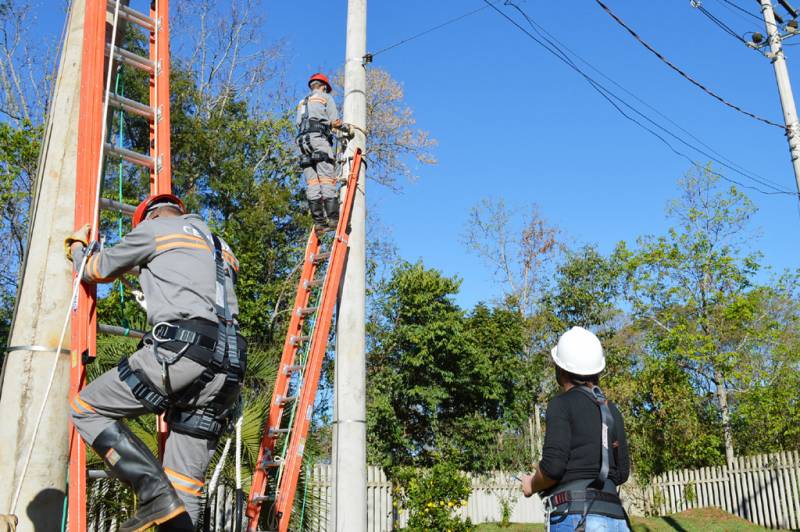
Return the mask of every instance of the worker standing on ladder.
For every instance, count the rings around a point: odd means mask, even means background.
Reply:
[[[307,184],[306,193],[315,227],[318,233],[328,230],[335,230],[338,222],[339,214],[339,201],[337,192],[336,163],[332,146],[333,140],[332,128],[338,128],[342,125],[336,105],[331,95],[332,87],[325,74],[317,73],[310,77],[308,84],[311,91],[297,106],[296,124],[298,128],[297,143],[301,153],[300,164]]]
[[[140,531],[168,521],[161,531],[193,531],[197,525],[206,470],[220,436],[227,430],[238,404],[246,363],[246,348],[237,326],[238,303],[234,290],[239,264],[227,244],[213,234],[200,216],[186,213],[182,201],[169,193],[146,198],[137,208],[132,220],[133,230],[113,247],[92,253],[86,262],[82,281],[89,283],[107,282],[138,266],[149,324],[153,325],[132,357],[122,360],[117,367],[101,375],[70,401],[73,423],[84,440],[103,458],[113,476],[130,485],[136,493],[138,509],[120,528],[121,532]],[[147,414],[164,414],[171,431],[166,441],[162,465],[121,420]],[[87,251],[89,229],[88,225],[67,238],[68,256],[78,269]]]
[[[527,497],[539,492],[544,501],[546,529],[552,532],[592,532],[597,531],[628,532],[629,524],[618,493],[618,487],[629,479],[630,462],[623,418],[617,407],[606,399],[599,386],[600,373],[605,369],[605,358],[600,341],[592,332],[580,327],[573,327],[559,338],[558,345],[551,350],[551,357],[555,366],[556,379],[563,392],[549,402],[546,413],[547,426],[541,460],[534,474],[522,476],[522,492]]]

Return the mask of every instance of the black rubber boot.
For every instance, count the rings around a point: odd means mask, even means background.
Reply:
[[[183,513],[175,518],[161,525],[157,528],[158,532],[194,532],[196,529],[187,513]]]
[[[320,198],[313,200],[308,200],[309,206],[314,224],[315,230],[318,234],[322,234],[327,229],[327,220],[325,216],[325,210],[323,204],[323,200]]]
[[[109,467],[112,476],[131,486],[136,493],[138,502],[138,509],[130,519],[121,525],[119,532],[138,532],[146,530],[152,526],[166,522],[186,512],[185,507],[172,486],[160,464],[144,443],[131,433],[127,426],[120,422],[116,422],[95,438],[92,446]]]
[[[328,229],[335,231],[337,227],[339,219],[339,202],[338,198],[325,198],[324,203],[325,212],[327,217],[327,225]]]

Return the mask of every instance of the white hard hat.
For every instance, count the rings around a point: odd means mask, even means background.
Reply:
[[[551,351],[551,356],[555,364],[560,368],[576,375],[586,376],[600,373],[605,367],[605,359],[600,340],[590,331],[576,326],[563,334],[559,339],[557,346],[553,347]]]

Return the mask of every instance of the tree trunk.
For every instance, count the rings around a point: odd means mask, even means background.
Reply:
[[[735,456],[729,410],[726,385],[724,379],[719,370],[714,368],[714,380],[721,413],[726,459],[726,463],[730,468],[733,464]]]

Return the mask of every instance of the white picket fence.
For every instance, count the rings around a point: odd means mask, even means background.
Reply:
[[[800,452],[783,452],[774,454],[737,458],[732,467],[710,467],[693,470],[672,471],[656,477],[647,487],[639,488],[632,481],[622,487],[622,497],[630,514],[667,515],[694,508],[717,507],[762,526],[775,529],[800,529]],[[502,501],[507,500],[511,506],[511,521],[517,523],[543,523],[544,517],[543,506],[537,497],[526,499],[520,495],[519,483],[509,474],[498,472],[490,475],[471,477],[472,492],[465,507],[461,509],[461,516],[470,518],[473,523],[500,522],[502,514]],[[389,532],[406,524],[408,515],[393,508],[392,485],[379,467],[369,466],[368,471],[367,494],[368,532]],[[308,530],[315,532],[331,532],[332,470],[331,465],[316,465],[311,470],[307,491],[298,491],[297,496],[306,500]],[[232,515],[235,496],[235,490],[222,486],[217,496],[208,501],[209,529],[215,532],[230,532],[234,530]],[[116,512],[101,505],[96,512],[89,515],[89,532],[114,532],[118,528]],[[110,480],[92,483],[90,499],[107,497],[119,487]]]
[[[645,490],[645,510],[660,515],[665,515],[693,508],[717,507],[767,528],[800,529],[800,452],[782,452],[773,454],[737,458],[731,467],[708,467],[695,470],[682,470],[669,472],[655,478],[650,487]]]
[[[500,522],[502,514],[502,499],[508,500],[511,507],[511,521],[519,523],[544,523],[544,512],[540,500],[535,497],[528,499],[522,497],[518,483],[510,474],[498,472],[491,475],[479,476],[471,476],[472,492],[465,507],[461,509],[461,515],[475,523]],[[393,508],[392,486],[381,468],[371,465],[368,469],[367,494],[367,511],[368,517],[367,532],[388,532],[394,530],[393,523],[398,527],[404,526],[408,520],[405,512],[397,511]],[[333,530],[330,513],[330,506],[332,499],[332,469],[330,465],[317,465],[313,468],[309,488],[309,498],[320,505],[323,514],[311,531],[315,532],[324,532]]]

